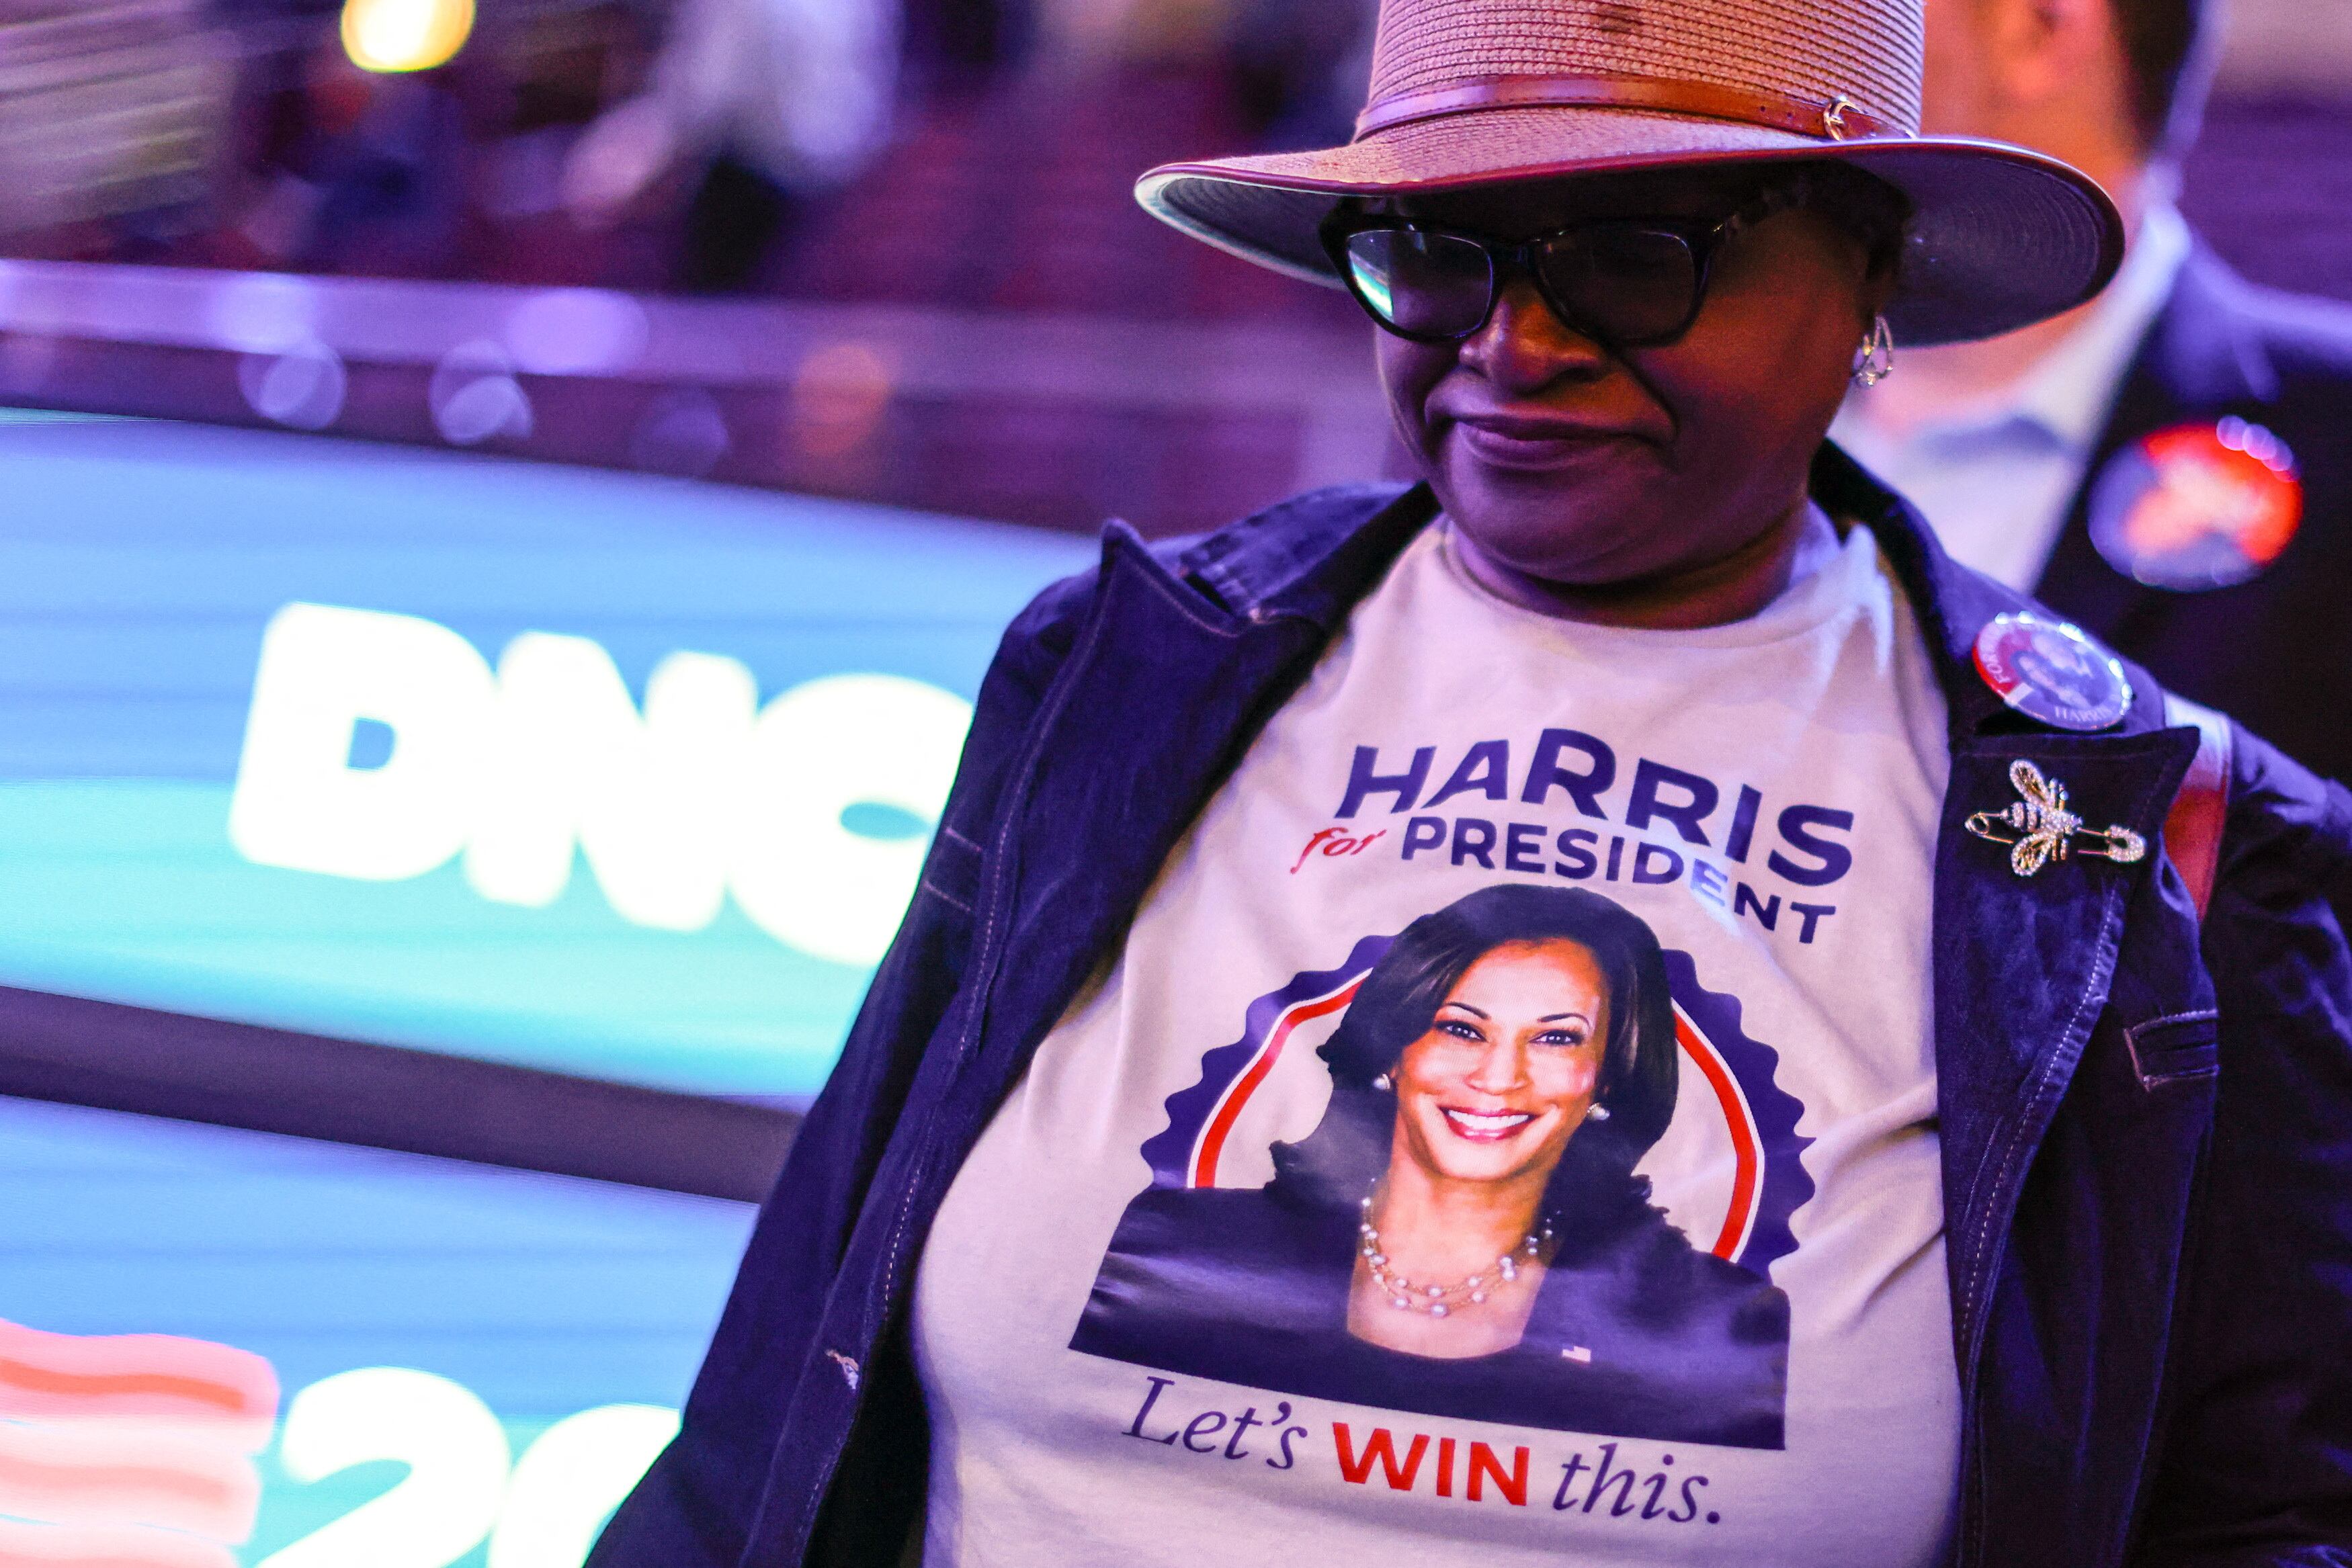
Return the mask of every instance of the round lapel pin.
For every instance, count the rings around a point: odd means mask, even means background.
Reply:
[[[2074,625],[2025,612],[2002,613],[1987,624],[1975,642],[1974,657],[1979,674],[2009,706],[2038,721],[2062,728],[2086,732],[2110,728],[2123,718],[2132,701],[2132,688],[2120,663]]]
[[[2205,591],[2245,582],[2266,570],[2285,549],[2302,523],[2303,490],[2294,458],[2285,444],[2267,429],[2233,416],[2211,424],[2179,425],[2149,435],[2117,455],[2100,474],[2090,497],[2089,529],[2095,546],[2113,568],[2144,584],[2179,591]]]

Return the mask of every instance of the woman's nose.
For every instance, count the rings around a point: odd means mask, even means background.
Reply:
[[[1483,1092],[1503,1093],[1517,1086],[1524,1074],[1524,1053],[1515,1041],[1498,1040],[1489,1044],[1479,1056],[1467,1078],[1469,1086]]]
[[[1597,342],[1563,322],[1544,300],[1530,278],[1522,274],[1507,279],[1486,322],[1462,346],[1461,361],[1502,389],[1519,393],[1532,392],[1562,377],[1593,375],[1605,364],[1606,352]]]

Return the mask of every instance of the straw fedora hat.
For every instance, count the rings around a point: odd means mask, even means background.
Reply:
[[[2114,204],[2089,177],[2046,156],[2000,143],[1918,135],[1923,50],[1922,0],[1382,0],[1368,102],[1349,145],[1324,150],[1171,164],[1145,175],[1136,193],[1148,211],[1195,237],[1295,277],[1337,285],[1317,228],[1339,196],[1407,196],[1492,183],[1661,167],[1830,159],[1850,163],[1899,189],[1913,204],[1895,298],[1885,312],[1898,342],[1922,345],[1992,336],[2053,315],[2095,296],[2120,262],[2125,236]]]

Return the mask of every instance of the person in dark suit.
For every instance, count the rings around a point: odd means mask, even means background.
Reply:
[[[1660,946],[1647,925],[1603,895],[1582,889],[1507,885],[1485,889],[1411,924],[1368,976],[1323,1054],[1334,1082],[1328,1110],[1312,1135],[1275,1150],[1275,1179],[1259,1189],[1152,1188],[1132,1201],[1117,1229],[1071,1346],[1087,1354],[1246,1385],[1390,1409],[1603,1435],[1780,1448],[1790,1312],[1785,1293],[1738,1265],[1696,1249],[1654,1206],[1633,1167],[1672,1121],[1679,1066],[1672,1008]]]
[[[2084,168],[2115,196],[2133,235],[2125,268],[2099,301],[2017,334],[1963,346],[1899,353],[1893,376],[1856,395],[1832,434],[1851,453],[1913,497],[1954,554],[2068,616],[2185,697],[2225,710],[2318,771],[2352,781],[2352,307],[2262,289],[2245,282],[2197,237],[2170,204],[2180,158],[2196,135],[2220,21],[2215,0],[1929,0],[1925,128],[2022,143]]]

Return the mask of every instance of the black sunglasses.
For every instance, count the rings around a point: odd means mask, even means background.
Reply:
[[[1738,231],[1792,204],[1788,193],[1769,190],[1723,218],[1594,218],[1517,242],[1417,219],[1341,209],[1321,225],[1322,242],[1351,294],[1381,327],[1401,337],[1423,343],[1459,342],[1478,331],[1490,317],[1506,278],[1515,271],[1530,276],[1540,297],[1563,324],[1612,349],[1671,343],[1687,331],[1703,307],[1713,262],[1726,242]]]

